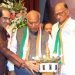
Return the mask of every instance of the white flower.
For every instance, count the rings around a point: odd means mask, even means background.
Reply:
[[[13,29],[17,28],[18,29],[22,27],[27,25],[27,21],[22,19],[25,19],[21,17],[16,17],[15,19],[11,21],[12,30]]]

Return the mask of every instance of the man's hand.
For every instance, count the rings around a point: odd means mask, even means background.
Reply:
[[[35,70],[35,72],[38,72],[39,68],[39,67],[40,66],[36,65],[36,61],[25,61],[25,67],[27,67],[33,74]]]

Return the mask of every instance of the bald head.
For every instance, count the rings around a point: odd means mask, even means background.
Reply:
[[[69,17],[69,12],[68,7],[65,3],[61,2],[59,3],[57,3],[55,7],[55,15],[58,22],[59,20],[59,22],[61,25],[64,24]]]
[[[10,13],[7,9],[3,9],[2,11],[3,17],[7,17],[10,18]]]
[[[28,11],[27,18],[27,24],[29,28],[32,32],[34,32],[38,31],[38,28],[40,24],[40,13],[38,11],[32,10],[29,12]]]
[[[2,7],[1,9],[0,7],[0,11],[2,14],[0,19],[0,23],[3,27],[7,28],[5,27],[10,24],[10,19],[9,21],[10,15],[10,13],[8,9]]]
[[[1,18],[2,17],[6,17],[10,18],[10,13],[8,9],[3,7],[2,8],[1,6],[0,11],[2,14]]]
[[[40,13],[38,11],[32,10],[27,14],[27,19],[30,20],[39,20],[40,18]]]
[[[65,9],[63,10],[67,9],[68,9],[68,8],[67,4],[66,4],[62,2],[58,3],[57,3],[55,7],[55,12],[61,10],[62,10]]]

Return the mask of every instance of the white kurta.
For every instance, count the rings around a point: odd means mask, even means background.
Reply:
[[[62,30],[61,31],[62,41],[63,45],[64,57],[64,63],[61,68],[61,75],[75,75],[75,20],[74,20],[71,18],[69,18],[65,24]],[[53,52],[55,41],[56,36],[58,29],[58,23],[57,23],[53,25],[52,32],[52,40],[53,38],[52,42],[53,40],[52,45],[53,46],[52,49]]]

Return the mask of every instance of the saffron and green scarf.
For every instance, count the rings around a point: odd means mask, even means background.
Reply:
[[[21,44],[20,49],[20,58],[24,59],[25,61],[26,58],[26,56],[28,49],[29,44],[28,46],[29,42],[28,44],[29,41],[29,30],[27,26],[26,26],[24,30],[24,32]],[[41,56],[41,27],[39,26],[37,39],[36,42],[36,54],[37,56]]]

